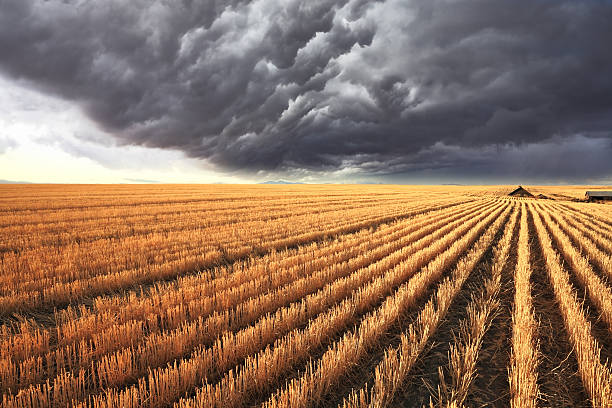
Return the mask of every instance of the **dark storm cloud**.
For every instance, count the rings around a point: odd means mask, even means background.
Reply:
[[[462,168],[467,174],[478,168],[482,155],[499,156],[498,169],[506,165],[499,151],[529,146],[534,153],[543,145],[556,152],[590,147],[594,138],[608,146],[612,127],[612,5],[609,1],[531,0],[399,1],[331,0],[181,1],[149,0],[69,1],[0,0],[0,68],[6,75],[30,81],[33,86],[79,103],[89,116],[124,143],[182,150],[190,156],[205,158],[227,169],[293,171],[297,170],[332,171],[347,168],[382,174],[400,173],[422,168]],[[612,164],[587,165],[585,178],[612,175]],[[540,170],[554,176],[561,170],[544,160],[534,160]]]
[[[452,182],[466,184],[493,183],[514,184],[539,184],[556,183],[579,184],[612,184],[612,166],[610,162],[612,155],[612,141],[608,138],[573,136],[565,138],[553,138],[544,142],[530,143],[518,145],[471,147],[471,148],[438,144],[423,150],[408,159],[412,164],[407,167],[405,158],[397,161],[389,161],[384,171],[374,163],[371,170],[364,172],[364,176],[400,183],[420,182],[437,183]]]

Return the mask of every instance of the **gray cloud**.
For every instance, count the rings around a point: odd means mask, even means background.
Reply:
[[[316,1],[244,0],[167,2],[147,0],[94,2],[86,0],[0,0],[0,69],[9,76],[29,81],[34,87],[79,103],[89,116],[121,143],[182,150],[190,157],[205,158],[224,169],[287,172],[315,171],[330,172],[351,168],[371,174],[403,174],[407,172],[450,168],[470,174],[488,159],[499,172],[515,171],[511,151],[533,154],[532,170],[553,177],[566,173],[579,174],[585,179],[612,175],[612,165],[596,158],[581,166],[566,164],[571,151],[591,154],[595,142],[609,149],[612,125],[612,53],[608,52],[612,34],[612,5],[609,1],[531,0],[412,1],[320,0]],[[554,157],[564,160],[563,170],[550,162]]]
[[[14,139],[10,138],[6,135],[4,135],[0,133],[0,154],[5,152],[12,148],[16,147],[17,143]]]
[[[395,182],[413,182],[426,181],[432,183],[454,182],[468,184],[477,184],[483,182],[491,182],[511,184],[539,184],[556,183],[579,184],[612,184],[612,165],[609,160],[612,155],[612,141],[608,138],[601,138],[578,136],[563,138],[555,138],[542,142],[500,146],[467,147],[450,146],[439,143],[418,153],[411,158],[412,166],[408,167],[402,162],[398,163],[390,162],[384,173],[366,172],[369,177],[380,177]]]

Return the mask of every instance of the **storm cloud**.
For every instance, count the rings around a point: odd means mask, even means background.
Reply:
[[[218,1],[112,0],[101,2],[85,0],[0,0],[0,73],[29,83],[34,88],[78,103],[87,115],[121,143],[179,150],[191,157],[206,159],[223,169],[247,171],[334,171],[349,168],[372,174],[396,174],[425,169],[463,168],[468,175],[481,168],[482,162],[499,172],[512,171],[521,149],[528,149],[532,172],[581,174],[584,179],[612,175],[612,164],[599,156],[612,152],[612,3],[608,1],[538,0],[379,0],[222,0]],[[555,165],[574,151],[589,155],[590,147],[597,150],[596,164],[580,167]]]

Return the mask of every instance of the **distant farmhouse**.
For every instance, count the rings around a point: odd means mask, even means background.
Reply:
[[[518,188],[508,194],[509,196],[520,197],[534,197],[531,193],[526,190],[521,186],[518,186]]]
[[[605,191],[598,190],[594,191],[587,191],[585,196],[588,201],[603,201],[612,200],[612,191]]]

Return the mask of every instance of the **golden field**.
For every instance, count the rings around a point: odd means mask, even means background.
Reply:
[[[552,199],[515,198],[506,196],[513,186],[249,185],[0,185],[0,386],[2,407],[288,407],[540,407],[612,407],[612,304],[612,205],[578,202],[591,187],[525,187],[534,194],[543,194]]]

